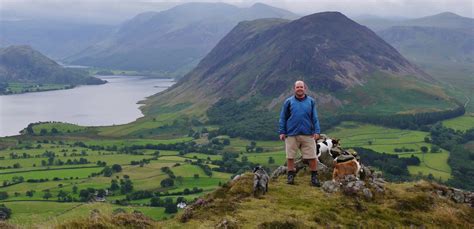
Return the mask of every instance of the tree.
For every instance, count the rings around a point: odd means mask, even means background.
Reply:
[[[30,190],[26,191],[26,196],[30,197],[34,197],[33,196],[35,192],[35,190]]]
[[[72,188],[72,192],[75,194],[77,194],[78,188],[75,184]]]
[[[8,198],[9,196],[7,192],[5,191],[1,191],[0,194],[0,200],[4,200]]]
[[[272,158],[274,157],[269,157],[268,160],[268,164],[274,164],[275,162],[276,161]]]
[[[101,189],[97,190],[97,196],[100,197],[105,197],[106,195],[106,191],[104,189]]]
[[[170,187],[174,185],[174,180],[170,178],[167,178],[163,179],[160,183],[161,187],[166,188],[166,187]]]
[[[111,177],[113,173],[113,171],[109,166],[105,166],[102,171],[103,175],[106,177]]]
[[[154,207],[159,207],[163,205],[163,203],[159,197],[152,197],[150,200],[150,205]]]
[[[226,139],[223,139],[223,145],[230,145],[230,140],[228,138],[224,138]]]
[[[21,168],[21,165],[19,163],[15,163],[13,166],[13,168]]]
[[[80,201],[84,202],[88,201],[92,199],[95,191],[95,189],[91,188],[87,188],[89,189],[83,189],[79,191],[79,193]]]
[[[112,164],[112,170],[115,172],[121,172],[122,171],[122,167],[118,164],[114,164],[113,166]]]
[[[121,189],[120,188],[120,187],[117,181],[118,180],[112,179],[110,189],[111,190],[113,191]]]
[[[131,180],[129,179],[122,180],[122,178],[120,181],[121,185],[120,190],[122,194],[124,194],[129,193],[133,191],[133,184]]]
[[[52,195],[49,190],[45,190],[43,197],[43,198],[47,200],[52,197]]]
[[[10,218],[12,212],[10,208],[6,207],[4,204],[0,204],[0,220],[5,220]]]
[[[172,214],[172,213],[176,213],[178,211],[177,206],[176,204],[171,201],[171,203],[165,201],[165,213]]]
[[[435,145],[432,145],[431,148],[431,153],[436,153],[440,152],[440,147]]]
[[[47,130],[43,128],[40,130],[40,135],[46,135],[47,134]]]
[[[423,153],[427,153],[428,151],[428,147],[424,146],[420,147],[420,148]]]

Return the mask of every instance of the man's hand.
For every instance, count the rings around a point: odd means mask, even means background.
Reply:
[[[280,134],[279,138],[280,136],[280,140],[285,141],[286,135],[284,134]]]
[[[318,140],[320,137],[320,135],[318,134],[314,134],[313,136],[314,140]]]

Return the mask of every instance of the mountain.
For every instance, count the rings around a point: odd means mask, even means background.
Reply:
[[[354,18],[357,22],[368,27],[377,32],[378,31],[387,29],[394,26],[407,26],[430,27],[445,28],[454,29],[467,28],[474,29],[473,21],[474,19],[468,17],[464,17],[451,12],[445,12],[433,15],[419,18],[409,19],[394,19],[384,18],[373,16],[369,17],[367,16]]]
[[[451,12],[445,12],[434,15],[420,18],[418,18],[404,21],[403,24],[405,26],[419,26],[432,27],[449,28],[453,29],[460,28],[467,28],[474,29],[474,25],[473,23],[474,19],[468,17],[464,17]]]
[[[376,19],[372,18],[368,20],[360,19],[359,22],[375,30],[377,34],[394,47],[409,59],[422,65],[428,62],[450,62],[458,64],[466,64],[470,65],[474,64],[474,19],[460,16],[450,12],[445,12],[436,15],[414,19],[394,21],[390,21],[380,18]]]
[[[89,76],[87,72],[77,69],[70,69],[62,67],[54,61],[28,46],[10,46],[6,48],[0,49],[0,82],[13,83],[35,83],[42,84],[46,83],[59,84],[71,84],[75,85],[82,84],[100,84],[105,83],[104,81],[94,77]]]
[[[442,13],[436,15],[415,19],[396,21],[389,23],[383,21],[377,20],[365,24],[376,31],[378,35],[399,51],[401,54],[441,82],[448,91],[461,101],[468,101],[467,108],[469,112],[474,112],[474,102],[472,89],[474,85],[474,19],[457,15],[453,13]],[[364,20],[360,22],[364,25]]]
[[[186,3],[162,12],[149,12],[143,13],[122,24],[116,33],[104,40],[66,59],[68,63],[119,69],[156,71],[166,75],[178,75],[183,74],[196,65],[202,57],[206,55],[224,35],[228,33],[239,21],[261,18],[296,18],[297,15],[287,11],[259,3],[247,8],[240,8],[229,4],[219,3]]]
[[[395,26],[384,30],[379,31],[378,33],[382,38],[393,46],[405,56],[416,62],[437,61],[444,61],[458,63],[474,64],[474,27],[471,29],[465,28],[444,28],[434,27],[412,26]],[[474,21],[473,19],[472,24],[474,26]]]
[[[391,114],[450,108],[454,105],[442,90],[436,86],[433,78],[408,61],[391,46],[366,27],[359,25],[339,12],[325,12],[314,14],[292,21],[277,19],[264,19],[241,22],[217,44],[215,48],[189,73],[171,88],[151,98],[145,110],[157,110],[159,106],[171,106],[181,104],[193,104],[188,110],[197,109],[202,110],[223,98],[230,98],[237,101],[257,99],[262,100],[265,108],[277,111],[283,100],[292,94],[292,84],[300,78],[307,83],[310,90],[309,94],[315,97],[324,110],[339,113]]]
[[[0,47],[6,47],[12,45],[28,45],[50,57],[58,60],[66,57],[78,52],[95,43],[106,38],[107,36],[115,31],[115,26],[107,25],[90,24],[82,23],[75,23],[47,20],[19,20],[17,21],[0,21],[1,29]]]

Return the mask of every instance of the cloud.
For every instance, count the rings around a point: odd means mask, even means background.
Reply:
[[[34,19],[37,18],[62,18],[74,20],[89,21],[99,21],[105,23],[119,23],[134,16],[139,13],[147,11],[161,11],[183,3],[200,1],[198,0],[175,0],[171,1],[161,0],[1,0],[0,9],[0,19],[8,19],[13,17]],[[260,2],[292,11],[299,14],[304,15],[324,11],[339,11],[349,16],[370,15],[385,17],[419,17],[426,16],[448,11],[456,13],[463,16],[473,17],[473,0],[258,0],[222,0],[218,1],[212,0],[199,0],[202,2],[223,2],[243,7],[249,6],[255,3]]]

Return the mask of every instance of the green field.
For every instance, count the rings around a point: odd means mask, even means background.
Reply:
[[[24,227],[35,227],[44,225],[48,227],[52,225],[56,225],[62,222],[75,219],[82,217],[86,218],[89,217],[91,211],[95,209],[105,214],[111,214],[114,209],[121,208],[128,212],[132,212],[135,210],[139,211],[148,216],[156,220],[162,219],[164,217],[170,216],[165,213],[163,208],[155,207],[131,206],[118,206],[106,203],[59,203],[51,201],[23,201],[21,202],[9,202],[5,204],[15,213],[9,221],[10,223],[20,225]]]
[[[371,149],[382,153],[397,154],[404,157],[408,157],[413,154],[421,160],[420,166],[410,166],[409,170],[412,175],[416,175],[420,172],[425,176],[431,173],[436,178],[440,178],[445,181],[451,177],[451,169],[447,163],[449,153],[443,150],[439,153],[427,153],[423,155],[421,151],[420,147],[424,146],[431,148],[432,144],[424,142],[424,138],[430,133],[419,131],[394,129],[367,124],[363,124],[354,122],[344,122],[327,133],[330,137],[341,139],[341,144],[343,148],[358,147],[362,147]],[[396,148],[414,149],[414,152],[402,152],[404,153],[395,152]]]
[[[455,129],[456,130],[465,131],[469,129],[474,128],[474,114],[466,114],[463,116],[459,117],[443,121],[443,125],[449,128]]]

